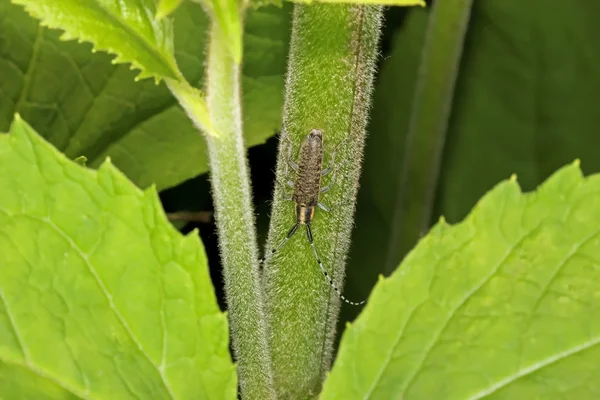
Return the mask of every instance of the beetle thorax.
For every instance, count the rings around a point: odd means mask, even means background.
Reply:
[[[318,203],[323,161],[323,143],[321,130],[313,130],[304,141],[299,151],[297,175],[293,195],[293,201],[297,204],[302,204],[315,207]]]

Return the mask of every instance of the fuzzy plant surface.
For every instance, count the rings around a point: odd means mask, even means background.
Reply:
[[[471,180],[472,164],[456,162],[466,136],[476,151],[467,160],[490,159],[490,172],[499,166],[482,149],[494,144],[475,121],[509,121],[511,135],[521,132],[505,112],[523,104],[502,98],[511,79],[505,79],[497,98],[487,97],[490,73],[524,71],[510,63],[521,58],[503,55],[488,69],[471,66],[494,57],[472,51],[480,43],[491,43],[504,50],[533,31],[548,33],[539,52],[522,51],[560,64],[571,75],[547,68],[530,91],[535,107],[520,97],[534,117],[530,132],[540,131],[551,114],[558,121],[579,121],[567,131],[573,135],[590,121],[596,52],[584,42],[594,34],[594,5],[557,0],[539,19],[535,7],[522,6],[529,18],[518,18],[511,35],[496,34],[515,13],[516,0],[452,0],[407,14],[406,22],[383,65],[379,85],[374,84],[382,34],[383,5],[425,5],[422,0],[322,1],[335,4],[282,4],[275,1],[193,0],[0,0],[0,133],[0,184],[0,398],[167,399],[361,399],[598,398],[599,295],[600,176],[583,177],[577,161],[555,173],[533,193],[522,194],[515,177],[496,186],[455,226],[442,219],[424,237],[437,206],[447,210],[453,223],[466,204],[451,194]],[[156,192],[209,170],[222,277],[212,281],[224,287],[225,314],[217,305],[206,256],[195,231],[185,236],[175,231],[162,210]],[[271,136],[280,129],[273,208],[263,264],[259,251],[247,148]],[[361,272],[351,277],[368,286],[369,279],[384,271],[356,322],[345,326],[339,350],[335,344],[353,225],[370,237],[352,245],[360,250]],[[320,207],[295,215],[294,193],[306,188],[296,168],[309,131],[322,132],[323,164],[311,162]],[[376,163],[369,167],[367,191],[383,213],[354,217],[369,116],[373,132]],[[562,95],[581,90],[581,105],[570,108],[543,90],[557,87]],[[587,91],[575,84],[582,70],[590,75]],[[369,113],[374,88],[382,93],[373,113]],[[353,303],[366,299],[368,290],[361,297],[343,292]],[[573,47],[572,59],[560,55]],[[285,238],[297,222],[296,235]]]
[[[291,168],[290,162],[298,162],[298,153],[309,132],[316,128],[322,132],[325,152],[323,169],[330,168],[330,173],[323,177],[321,187],[329,186],[330,190],[320,198],[329,211],[315,210],[314,221],[310,224],[315,244],[315,254],[309,244],[306,228],[302,225],[289,242],[266,261],[263,276],[275,385],[278,395],[284,398],[302,398],[316,394],[331,363],[340,298],[320,269],[318,259],[338,290],[343,288],[345,257],[349,248],[355,200],[364,144],[367,111],[369,107],[377,45],[379,38],[382,11],[380,6],[338,6],[316,5],[295,8],[282,135],[278,164],[278,184],[275,192],[270,234],[266,254],[277,248],[296,221],[293,202],[285,199],[293,192],[307,190]],[[288,188],[287,181],[294,181],[295,188]]]

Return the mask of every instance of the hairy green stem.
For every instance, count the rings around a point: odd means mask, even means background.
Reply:
[[[218,231],[233,348],[238,367],[238,375],[243,399],[274,399],[273,382],[267,340],[262,295],[259,277],[257,244],[248,168],[243,140],[240,83],[240,64],[236,63],[227,45],[228,37],[214,20],[211,25],[206,86],[208,112],[212,131],[205,135],[208,145],[213,196],[215,207],[215,218]],[[188,113],[196,108],[188,107]]]
[[[345,261],[349,246],[364,145],[365,134],[381,21],[381,6],[335,5],[317,4],[309,6],[295,5],[284,111],[284,121],[277,168],[278,183],[296,179],[286,166],[291,145],[291,155],[295,160],[300,145],[312,129],[320,129],[323,133],[325,152],[324,164],[328,165],[336,148],[335,172],[324,177],[321,186],[332,185],[331,190],[321,196],[321,201],[331,209],[330,214],[318,209],[311,225],[316,248],[325,268],[337,286],[343,288]],[[318,393],[331,362],[336,322],[339,312],[340,300],[323,275],[308,242],[305,227],[301,226],[293,237],[276,253],[267,260],[263,274],[271,349],[276,390],[279,398],[307,398]],[[285,200],[290,193],[282,184],[276,188],[267,249],[273,249],[280,243],[295,221],[293,203]]]
[[[438,180],[442,154],[460,60],[471,8],[472,0],[449,0],[435,2],[429,20],[409,126],[405,148],[403,166],[397,186],[397,202],[391,224],[391,237],[384,271],[389,274],[396,268],[402,258],[428,229],[431,222],[434,198]]]

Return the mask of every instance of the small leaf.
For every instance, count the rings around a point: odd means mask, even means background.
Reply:
[[[131,63],[132,67],[140,70],[137,80],[152,77],[157,81],[166,77],[175,79],[180,75],[174,59],[172,29],[170,22],[165,19],[158,21],[154,20],[155,8],[154,0],[124,0],[118,1],[96,0],[12,0],[13,3],[23,5],[28,13],[41,21],[42,26],[64,30],[61,40],[75,39],[92,43],[95,49],[109,52],[117,56],[112,63]]]
[[[80,167],[40,139],[30,127],[17,116],[8,135],[0,135],[0,313],[0,397],[8,399],[41,398],[205,399],[210,398],[236,399],[237,389],[235,370],[229,354],[227,319],[218,307],[208,271],[205,254],[196,233],[183,237],[169,224],[162,210],[155,190],[140,191],[107,161],[96,171]]]
[[[464,222],[451,227],[442,220],[417,246],[389,279],[380,280],[368,302],[364,312],[344,334],[338,358],[324,389],[321,399],[467,399],[598,398],[600,370],[597,361],[600,356],[600,292],[597,285],[600,280],[600,175],[583,178],[577,162],[558,171],[535,192],[522,195],[514,177],[500,184],[481,200]]]
[[[85,167],[87,163],[87,158],[84,156],[80,156],[76,158],[73,161],[79,165]]]
[[[159,3],[156,15],[156,18],[160,20],[165,17],[174,12],[181,4],[183,0],[159,0]]]

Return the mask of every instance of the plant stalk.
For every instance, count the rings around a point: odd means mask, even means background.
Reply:
[[[311,224],[315,246],[324,267],[338,288],[343,289],[345,262],[349,247],[365,137],[365,132],[381,23],[381,6],[313,4],[309,6],[295,5],[290,55],[287,77],[282,138],[279,148],[277,171],[277,182],[295,181],[295,177],[288,166],[288,153],[295,162],[299,147],[312,129],[322,130],[325,151],[324,167],[328,166],[335,151],[334,172],[322,177],[321,188],[331,184],[331,189],[319,199],[332,210],[328,213],[318,209]],[[336,323],[341,301],[322,273],[308,241],[305,227],[301,225],[295,235],[265,262],[263,277],[276,392],[279,398],[306,398],[318,394],[332,359]],[[289,188],[280,185],[276,188],[266,255],[279,244],[296,221],[293,203],[285,200],[290,194]]]
[[[241,100],[241,65],[236,63],[228,45],[229,37],[214,18],[211,23],[206,82],[207,108],[210,121],[210,131],[204,131],[209,153],[210,173],[215,210],[214,218],[217,226],[234,356],[238,365],[238,374],[241,392],[244,399],[271,399],[275,397],[266,332],[266,326],[258,264],[258,252],[248,167],[243,139]],[[184,98],[187,102],[186,111],[193,114],[195,109],[202,113],[204,108],[194,106],[194,102]],[[206,127],[203,114],[191,119],[203,122],[197,126]],[[189,90],[182,93],[188,94]]]
[[[386,275],[395,270],[402,259],[426,232],[430,227],[447,128],[462,51],[473,0],[447,0],[435,2],[430,14],[410,119],[404,154],[403,166],[397,183],[396,204],[391,223],[391,232],[385,268]]]

